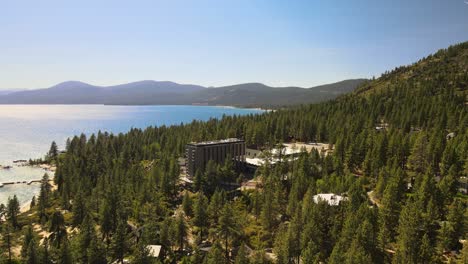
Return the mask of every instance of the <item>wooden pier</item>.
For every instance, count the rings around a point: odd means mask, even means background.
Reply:
[[[39,183],[43,180],[40,179],[38,180],[22,181],[10,182],[6,182],[0,183],[0,188],[4,187],[6,185],[23,184],[31,185],[33,183]],[[52,181],[54,180],[50,180],[48,181]]]

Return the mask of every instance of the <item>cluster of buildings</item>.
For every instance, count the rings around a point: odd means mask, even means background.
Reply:
[[[318,151],[322,155],[329,155],[333,150],[332,145],[321,143],[288,143],[268,151],[246,148],[245,140],[234,138],[220,140],[200,142],[193,142],[186,145],[185,163],[186,174],[189,182],[195,175],[198,169],[203,171],[210,160],[222,165],[227,159],[231,159],[237,170],[245,172],[253,172],[267,161],[271,164],[287,160],[294,160],[300,153],[305,152],[309,153],[314,150]],[[343,201],[347,200],[346,197],[331,193],[316,194],[313,198],[315,203],[325,202],[330,206],[337,206]],[[258,187],[258,181],[254,179],[247,182],[240,187],[240,190],[254,189]]]
[[[203,171],[210,160],[214,161],[215,163],[222,164],[228,159],[231,159],[236,167],[239,171],[248,171],[253,172],[267,161],[272,165],[282,160],[288,159],[290,160],[296,158],[302,151],[310,152],[316,150],[323,155],[328,155],[332,150],[332,145],[321,143],[289,143],[285,144],[281,147],[272,149],[269,151],[264,151],[247,148],[244,140],[235,138],[228,139],[200,142],[193,142],[186,145],[185,162],[186,173],[189,178],[194,177],[197,170]]]
[[[224,164],[227,160],[231,160],[237,170],[244,172],[253,172],[259,167],[268,162],[273,165],[273,164],[284,161],[290,161],[296,159],[301,153],[315,150],[324,156],[330,154],[333,150],[332,145],[321,143],[287,143],[272,149],[263,151],[257,149],[247,148],[244,140],[235,138],[229,138],[220,140],[197,142],[192,142],[186,145],[185,158],[179,159],[179,163],[185,172],[185,176],[183,176],[183,181],[190,184],[193,183],[193,179],[198,171],[204,171],[209,161],[213,161],[218,164]],[[324,193],[322,194],[316,194],[313,198],[313,203],[325,203],[331,206],[338,206],[342,202],[347,200],[347,197],[331,193]],[[160,258],[164,253],[160,245],[149,245],[148,250],[153,258]],[[259,182],[256,178],[244,183],[236,190],[246,190],[259,188]],[[199,250],[206,252],[211,251],[211,244],[208,245],[203,243]],[[246,251],[252,251],[248,247]]]

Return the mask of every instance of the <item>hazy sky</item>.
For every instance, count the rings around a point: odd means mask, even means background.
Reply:
[[[0,89],[47,87],[66,80],[78,80],[99,85],[109,85],[146,79],[165,80],[211,86],[216,86],[246,82],[261,82],[276,86],[296,85],[306,87],[352,78],[377,76],[388,69],[413,62],[428,54],[452,44],[468,40],[468,5],[462,0],[351,0],[296,1],[292,0],[212,0],[123,1],[83,0],[76,1],[20,0],[16,1],[0,0]]]

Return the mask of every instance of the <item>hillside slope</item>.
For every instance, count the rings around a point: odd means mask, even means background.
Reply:
[[[342,94],[349,93],[366,81],[363,79],[354,79],[352,80],[347,80],[331,84],[323,85],[306,89],[297,87],[288,87],[274,88],[258,83],[252,83],[221,87],[199,91],[190,95],[192,102],[203,104],[213,104],[243,106],[282,106],[313,103],[324,101],[335,98]]]
[[[458,91],[466,90],[466,81],[462,79],[468,71],[468,55],[467,42],[440,50],[436,53],[420,60],[410,65],[397,67],[393,70],[385,73],[379,78],[370,82],[356,90],[356,94],[362,94],[367,95],[374,92],[384,92],[392,89],[402,84],[419,86],[423,84],[434,83],[442,83],[445,79],[449,82],[444,86],[457,86]],[[443,87],[439,87],[441,90]]]
[[[301,118],[305,115],[309,121],[301,125],[301,130],[317,131],[317,127],[326,131],[320,132],[328,135],[328,140],[336,141],[342,135],[348,141],[349,130],[356,131],[374,127],[381,122],[387,123],[390,127],[408,132],[415,129],[439,129],[440,133],[457,130],[462,130],[468,126],[467,114],[468,108],[468,41],[439,51],[408,66],[402,66],[385,73],[379,78],[365,83],[355,91],[335,100],[325,103],[304,107],[311,113],[307,114],[298,110],[297,118]],[[291,134],[296,134],[298,130],[294,125],[288,126]],[[314,140],[309,136],[306,140]]]

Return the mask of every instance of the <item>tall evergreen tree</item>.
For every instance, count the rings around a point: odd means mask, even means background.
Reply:
[[[188,231],[187,232],[187,228],[183,213],[179,213],[176,218],[175,222],[175,233],[177,242],[180,250],[184,250],[184,246]]]
[[[29,248],[29,244],[34,240],[34,234],[33,229],[31,225],[29,225],[26,229],[24,233],[23,241],[21,249],[21,256],[23,260],[27,259],[28,252]]]
[[[45,173],[41,179],[41,183],[38,200],[38,213],[40,218],[43,222],[45,221],[47,216],[46,213],[46,208],[48,208],[50,200],[51,190],[51,186],[49,182],[49,177],[47,173]]]
[[[217,230],[221,237],[224,241],[225,256],[226,262],[230,262],[229,248],[230,250],[229,244],[229,240],[239,233],[238,224],[234,215],[233,214],[233,209],[229,203],[226,203],[223,207],[220,213]]]
[[[208,227],[208,211],[207,213],[208,202],[207,198],[203,195],[204,194],[200,192],[197,194],[197,198],[194,205],[194,215],[193,220],[192,220],[194,225],[199,228],[200,236],[202,240],[204,235],[203,231]]]
[[[217,242],[215,242],[210,251],[205,259],[204,264],[222,264],[227,263],[225,257],[223,256],[222,249],[221,245]]]
[[[40,258],[38,254],[38,248],[37,244],[33,238],[28,245],[26,254],[24,258],[24,263],[31,264],[40,264]]]
[[[18,228],[19,226],[18,219],[18,215],[20,212],[20,208],[19,201],[16,195],[14,195],[13,198],[8,198],[6,214],[6,218],[11,226],[14,228]]]
[[[13,233],[13,228],[10,223],[9,223],[2,225],[2,241],[3,239],[2,248],[3,248],[2,252],[5,252],[7,256],[7,263],[10,264],[14,262],[12,262],[13,258],[13,254],[12,250],[13,246],[13,237],[12,231]]]
[[[119,263],[123,263],[123,260],[129,246],[128,244],[127,229],[127,223],[121,219],[118,222],[116,231],[114,235],[112,237],[112,243],[111,247],[112,251],[112,255]]]
[[[422,224],[421,221],[421,208],[419,208],[417,202],[410,199],[407,204],[403,208],[400,215],[399,221],[397,242],[397,249],[396,254],[394,258],[394,263],[419,263],[419,256],[421,243],[421,239],[420,228]]]
[[[54,140],[51,144],[49,151],[47,155],[47,159],[52,160],[56,160],[56,159],[58,155],[58,147],[55,141]]]
[[[381,205],[379,212],[379,223],[380,227],[379,232],[379,239],[382,249],[385,249],[388,243],[393,242],[395,238],[398,225],[398,220],[400,212],[400,202],[402,198],[401,193],[401,180],[399,176],[394,176],[390,181],[385,189],[382,200]]]
[[[241,244],[241,245],[235,259],[235,264],[249,264],[250,262],[245,248],[245,244]]]
[[[64,243],[65,242],[67,242],[67,230],[66,231],[65,221],[63,216],[60,212],[56,211],[52,216],[50,223],[49,233],[50,232],[51,233],[49,237],[52,244],[53,245],[59,250]],[[67,247],[68,247],[68,243],[67,243]]]

